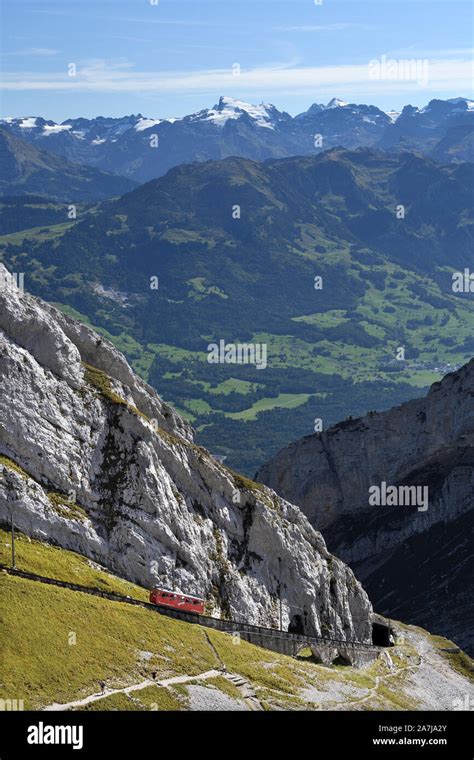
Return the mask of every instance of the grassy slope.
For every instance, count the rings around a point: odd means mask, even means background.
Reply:
[[[34,540],[20,533],[16,533],[15,548],[16,568],[63,581],[96,588],[102,591],[114,592],[148,602],[148,591],[116,576],[79,554],[55,547],[49,544]],[[11,542],[10,533],[0,528],[0,562],[7,565],[11,564]]]
[[[25,709],[37,709],[47,704],[72,701],[97,692],[100,680],[106,681],[108,687],[118,688],[140,682],[156,671],[159,679],[180,675],[194,676],[225,663],[227,669],[249,679],[264,709],[311,709],[315,706],[307,697],[308,688],[317,704],[319,694],[324,707],[340,703],[341,689],[348,695],[343,707],[359,709],[405,709],[417,706],[405,688],[405,671],[377,685],[376,677],[387,673],[384,663],[380,661],[361,671],[340,666],[322,667],[304,656],[297,660],[266,651],[219,632],[168,619],[150,611],[3,574],[0,578],[2,589],[2,639],[4,643],[0,677],[2,698],[24,699]],[[46,575],[128,593],[139,598],[146,597],[146,591],[92,566],[81,556],[19,535],[17,542],[17,567]],[[187,684],[163,688],[151,686],[129,694],[114,694],[89,705],[87,709],[152,710],[186,709],[188,705]],[[235,687],[219,677],[201,684],[237,698]],[[403,666],[403,659],[417,654],[410,646],[403,646],[393,658],[396,666]],[[2,531],[2,561],[9,561],[9,536]],[[360,703],[370,689],[375,689],[366,701]],[[451,665],[459,671],[460,661]]]

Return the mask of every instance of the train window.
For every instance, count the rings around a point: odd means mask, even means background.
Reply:
[[[165,598],[168,596],[165,592],[162,592],[162,597]]]

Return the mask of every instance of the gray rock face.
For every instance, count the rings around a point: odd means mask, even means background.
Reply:
[[[0,373],[2,377],[0,448],[0,520],[9,522],[12,511],[16,526],[30,536],[42,538],[82,554],[130,580],[148,586],[159,584],[209,598],[209,611],[257,624],[278,625],[280,588],[283,602],[283,624],[286,628],[300,617],[307,633],[324,633],[342,638],[371,641],[371,602],[349,568],[327,551],[324,540],[297,508],[264,487],[233,474],[192,441],[192,429],[148,386],[136,377],[122,355],[93,331],[29,295],[5,289],[0,294]]]
[[[474,359],[468,364],[434,384],[425,398],[416,399],[386,412],[340,423],[322,434],[306,437],[282,450],[258,472],[256,478],[301,507],[314,527],[323,530],[330,549],[347,561],[370,591],[371,598],[378,611],[429,627],[431,631],[450,635],[469,649],[472,645],[466,591],[473,584],[472,553],[472,513],[474,509]],[[382,483],[399,487],[414,486],[428,489],[427,508],[386,504],[370,506],[369,489]],[[461,523],[465,527],[470,548],[459,545]],[[458,552],[463,568],[460,574],[457,567]],[[448,585],[450,613],[446,608]],[[449,562],[444,555],[444,550],[449,552]]]

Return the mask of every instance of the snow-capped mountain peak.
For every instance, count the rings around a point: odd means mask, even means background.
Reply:
[[[144,121],[143,117],[139,114],[117,118],[98,117],[93,119],[80,118],[68,119],[59,123],[39,117],[30,116],[17,118],[9,117],[0,120],[3,124],[16,131],[20,137],[22,132],[24,137],[42,138],[63,133],[67,133],[81,139],[89,138],[92,143],[96,143],[99,138],[102,142],[112,137],[116,137],[121,135],[137,123]]]
[[[134,125],[134,130],[138,132],[143,131],[151,127],[156,126],[160,124],[162,120],[158,119],[154,119],[143,117]]]
[[[1,119],[1,123],[20,129],[34,129],[38,126],[38,122],[47,123],[43,120],[37,117],[27,116],[29,117],[8,117]],[[53,124],[53,121],[48,123]]]
[[[349,105],[348,103],[338,98],[334,97],[328,103],[326,107],[327,108],[331,108],[344,107]]]
[[[459,97],[457,98],[452,98],[447,100],[447,102],[451,103],[454,105],[465,106],[465,109],[469,111],[473,111],[474,109],[474,101],[463,97]]]
[[[182,118],[173,118],[175,117],[164,119],[155,119],[143,117],[140,117],[139,121],[137,121],[133,128],[136,132],[141,132],[164,123],[168,123],[172,124],[178,121],[182,121]]]
[[[220,127],[224,126],[229,120],[234,120],[239,119],[244,113],[255,122],[256,126],[274,129],[274,117],[279,113],[273,105],[267,104],[254,105],[246,102],[229,97],[221,96],[218,103],[212,108],[200,112],[195,116],[195,120],[205,121],[209,121]]]

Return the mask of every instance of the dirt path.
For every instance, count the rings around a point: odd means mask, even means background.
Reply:
[[[64,711],[75,708],[80,708],[109,696],[120,693],[127,694],[152,686],[168,687],[176,684],[193,683],[214,678],[218,676],[225,678],[234,684],[238,689],[249,710],[256,711],[263,709],[259,701],[251,684],[244,678],[237,674],[229,673],[222,669],[212,669],[196,675],[187,675],[171,677],[166,679],[158,680],[146,679],[138,683],[125,687],[114,689],[105,688],[104,692],[98,692],[81,699],[62,704],[56,703],[44,707],[42,711]]]
[[[417,650],[420,656],[420,665],[411,678],[409,687],[411,694],[419,703],[420,709],[431,710],[447,710],[472,709],[474,704],[474,686],[471,679],[466,675],[455,670],[430,637],[413,627],[406,626],[403,633],[408,643],[412,644]]]
[[[421,663],[421,657],[420,662],[414,665],[408,665],[397,669],[390,673],[381,676],[377,675],[375,677],[375,682],[374,686],[369,688],[367,694],[361,698],[354,700],[350,700],[342,705],[339,709],[343,709],[345,710],[349,709],[353,706],[359,704],[369,701],[372,697],[376,696],[380,685],[386,683],[389,679],[398,677],[399,676],[406,671],[418,669]],[[338,705],[334,705],[334,709],[338,709]]]
[[[212,641],[207,630],[205,628],[203,631],[208,644],[213,652],[216,659],[221,669],[221,675],[224,677],[236,686],[248,708],[252,711],[259,711],[264,709],[258,698],[254,688],[250,681],[238,674],[228,672],[226,665]]]
[[[81,707],[111,695],[121,693],[128,694],[134,691],[140,690],[150,686],[162,686],[162,687],[194,681],[203,681],[223,674],[218,670],[210,670],[200,674],[191,676],[177,676],[161,680],[146,679],[136,684],[118,689],[105,689],[104,692],[99,692],[88,696],[82,699],[62,704],[54,703],[44,708],[43,711],[62,711],[77,707]]]

